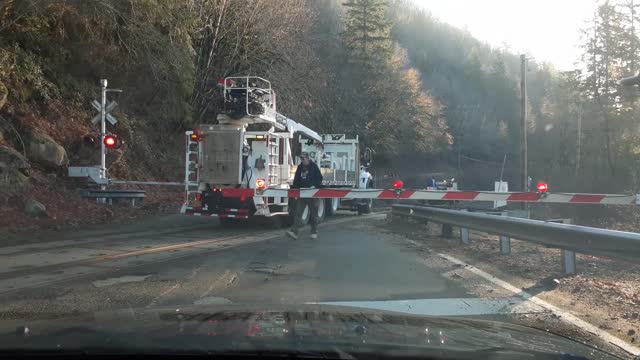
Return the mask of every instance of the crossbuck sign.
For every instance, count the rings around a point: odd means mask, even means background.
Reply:
[[[117,101],[108,101],[105,107],[105,120],[109,122],[111,125],[115,125],[117,122],[116,118],[110,114],[117,106]],[[91,104],[99,113],[91,119],[92,124],[96,125],[101,121],[102,115],[102,104],[96,100],[92,100]]]

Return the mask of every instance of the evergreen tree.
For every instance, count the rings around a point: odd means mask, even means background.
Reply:
[[[365,65],[371,69],[379,69],[388,61],[391,54],[391,40],[390,31],[391,27],[387,19],[386,12],[388,7],[386,0],[349,0],[343,4],[347,9],[346,19],[345,23],[346,27],[343,37],[347,46],[351,51],[354,60]]]

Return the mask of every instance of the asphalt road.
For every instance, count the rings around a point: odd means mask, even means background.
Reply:
[[[548,312],[543,307],[520,298],[456,264],[421,247],[401,236],[385,230],[385,213],[360,216],[342,214],[321,224],[318,239],[312,240],[305,231],[297,241],[287,238],[282,230],[270,230],[258,224],[227,229],[220,227],[215,219],[171,216],[156,219],[151,222],[92,232],[68,234],[62,239],[0,248],[0,320],[19,322],[88,312],[159,307],[179,307],[197,304],[283,304],[326,303],[392,310],[427,315],[465,316],[510,321],[520,316]]]
[[[508,294],[494,296],[489,301],[469,292],[469,287],[447,276],[452,263],[431,261],[425,265],[424,257],[407,243],[377,226],[384,220],[385,214],[373,214],[363,217],[348,215],[338,216],[321,225],[319,239],[311,240],[306,232],[297,240],[288,239],[282,230],[267,230],[258,224],[228,229],[221,228],[215,219],[181,218],[169,217],[156,220],[171,226],[142,224],[105,233],[74,234],[73,238],[27,245],[0,248],[0,316],[13,319],[49,314],[100,311],[112,309],[228,303],[245,304],[288,304],[337,302],[394,309],[407,307],[406,300],[410,300],[418,313],[446,315],[497,315],[514,312],[542,311],[534,307],[511,304]]]
[[[108,235],[93,234],[89,239],[77,234],[73,239],[13,247],[0,248],[0,309],[29,308],[37,304],[37,308],[73,311],[79,301],[83,310],[104,310],[106,306],[119,307],[123,306],[142,307],[157,305],[176,305],[210,301],[228,301],[236,303],[299,303],[324,301],[369,300],[444,297],[465,297],[465,290],[437,274],[426,270],[415,261],[415,256],[399,248],[379,234],[371,225],[385,215],[375,214],[366,218],[338,217],[322,225],[318,240],[311,240],[305,232],[296,242],[284,236],[284,230],[265,230],[259,225],[227,229],[220,228],[215,219],[185,218],[189,225],[185,227],[175,224],[168,229],[144,230],[127,234],[127,229]]]

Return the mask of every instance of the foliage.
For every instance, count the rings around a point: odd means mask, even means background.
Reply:
[[[384,67],[391,53],[391,48],[390,25],[386,15],[387,5],[386,0],[348,0],[343,5],[347,8],[346,19],[346,28],[343,34],[344,41],[351,53],[351,57],[357,62],[368,67],[371,70],[379,70]]]

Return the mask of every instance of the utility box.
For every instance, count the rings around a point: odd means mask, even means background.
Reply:
[[[240,184],[242,173],[243,133],[243,129],[224,129],[217,126],[202,126],[201,129],[203,138],[201,150],[202,159],[200,177],[201,182],[216,184]]]
[[[101,177],[100,170],[100,166],[91,166],[83,167],[69,166],[68,169],[68,176],[71,177],[89,178],[97,184],[108,184],[108,179]]]

